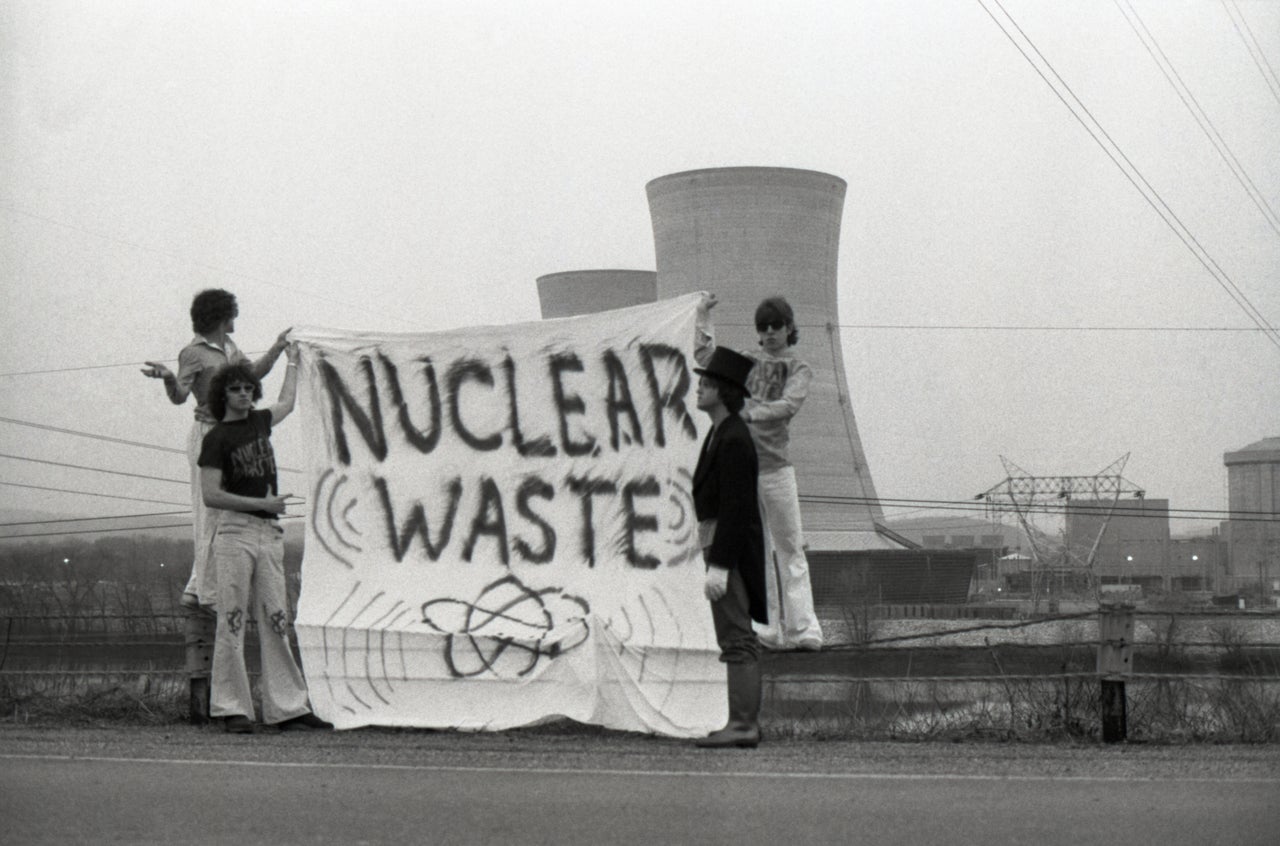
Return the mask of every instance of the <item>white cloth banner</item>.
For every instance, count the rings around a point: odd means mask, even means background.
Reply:
[[[302,349],[298,400],[309,448],[308,517],[297,631],[313,707],[339,728],[380,725],[499,730],[563,717],[613,728],[688,737],[703,734],[725,722],[724,675],[702,586],[704,577],[692,500],[692,473],[708,418],[696,410],[693,350],[697,295],[582,317],[422,334],[385,334],[302,328],[293,332]]]

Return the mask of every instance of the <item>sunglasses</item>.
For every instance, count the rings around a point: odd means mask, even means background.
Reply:
[[[775,320],[773,321],[769,321],[757,323],[756,326],[758,332],[762,332],[770,330],[783,330],[786,326],[786,322],[782,320]]]
[[[250,385],[233,385],[226,388],[227,393],[248,393],[252,394],[254,390],[254,386]]]

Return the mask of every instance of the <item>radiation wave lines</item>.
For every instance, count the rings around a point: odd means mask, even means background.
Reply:
[[[324,548],[331,558],[350,570],[356,569],[351,557],[363,553],[363,548],[357,541],[363,534],[351,521],[351,513],[360,503],[350,491],[347,475],[340,475],[331,468],[323,473],[318,479],[312,495],[311,522],[314,537]]]
[[[374,700],[390,706],[396,682],[408,680],[403,644],[403,633],[397,629],[395,646],[391,649],[388,631],[413,610],[401,599],[393,600],[381,590],[366,598],[362,582],[356,582],[321,627],[323,674],[331,699],[349,714],[358,714],[356,705],[367,711],[375,709]],[[331,643],[330,630],[340,630],[338,643]],[[399,663],[399,674],[393,673],[391,660]],[[343,689],[336,690],[335,677]],[[359,663],[353,671],[353,662]]]

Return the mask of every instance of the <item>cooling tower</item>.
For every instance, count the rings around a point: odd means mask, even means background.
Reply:
[[[793,305],[799,331],[798,354],[812,366],[814,377],[806,403],[791,425],[790,457],[796,468],[805,538],[812,551],[898,548],[875,531],[874,523],[883,521],[849,397],[838,325],[837,254],[846,183],[838,177],[814,171],[763,167],[737,167],[689,171],[659,177],[646,184],[655,238],[658,297],[663,299],[698,290],[712,291],[720,300],[713,313],[718,344],[750,350],[759,346],[753,323],[755,307],[766,296],[781,294]]]
[[[583,315],[618,308],[656,302],[656,274],[652,271],[611,269],[570,271],[548,274],[536,278],[542,319]]]

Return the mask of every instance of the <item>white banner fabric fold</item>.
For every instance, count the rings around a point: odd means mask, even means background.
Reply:
[[[314,710],[341,729],[370,725],[499,730],[562,718],[619,729],[691,738],[718,727],[725,721],[724,675],[702,586],[704,574],[692,501],[692,473],[708,419],[694,406],[693,341],[697,293],[661,302],[581,317],[421,334],[351,332],[305,327],[292,333],[300,344],[299,409],[308,445],[308,511],[297,634]]]

